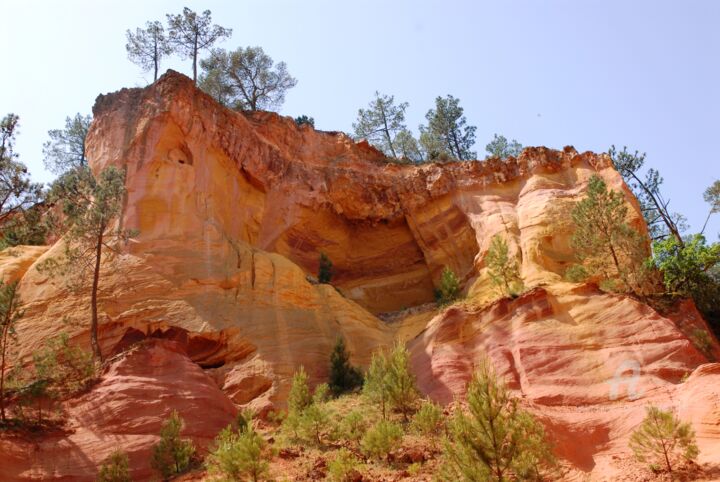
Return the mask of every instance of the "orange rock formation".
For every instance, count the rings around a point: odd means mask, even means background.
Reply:
[[[136,477],[148,477],[147,455],[162,420],[173,407],[181,411],[199,444],[206,443],[241,405],[263,410],[284,403],[291,373],[302,364],[316,383],[327,377],[329,351],[338,335],[344,336],[356,364],[366,366],[373,350],[390,345],[395,338],[408,342],[421,391],[444,403],[463,393],[474,365],[487,355],[528,407],[539,415],[557,443],[557,454],[571,465],[570,479],[619,480],[623,475],[622,460],[628,457],[627,439],[649,402],[676,408],[697,429],[703,462],[719,457],[720,368],[694,347],[687,336],[695,327],[707,328],[690,302],[666,316],[633,299],[562,281],[562,275],[573,259],[569,211],[593,174],[600,174],[612,188],[626,192],[635,226],[645,230],[636,202],[606,155],[527,147],[518,159],[408,166],[384,163],[382,153],[341,133],[316,131],[273,113],[241,114],[221,107],[180,74],[170,71],[149,88],[124,90],[97,98],[87,152],[96,173],[110,164],[127,169],[127,196],[120,224],[140,231],[116,265],[103,267],[100,339],[105,354],[119,353],[139,339],[154,339],[110,365],[96,388],[68,404],[75,433],[37,442],[1,438],[0,479],[65,478],[92,480],[96,464],[119,444],[129,451]],[[20,248],[0,254],[0,273],[4,279],[19,279],[26,313],[18,329],[22,356],[26,357],[52,335],[70,328],[75,342],[87,344],[88,295],[70,292],[60,280],[49,279],[34,269],[37,263],[63,249],[59,243],[49,248]],[[521,274],[528,291],[517,299],[497,300],[483,263],[492,235],[502,234],[521,261]],[[468,301],[444,310],[427,307],[390,316],[378,314],[429,303],[443,267],[450,266],[463,280]],[[313,283],[320,251],[328,254],[335,267],[334,286]]]

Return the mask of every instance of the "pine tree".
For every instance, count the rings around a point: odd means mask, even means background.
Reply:
[[[487,362],[482,364],[471,380],[467,390],[468,414],[458,411],[449,423],[449,437],[445,444],[444,451],[445,461],[440,479],[451,481],[488,481],[503,482],[513,480],[540,480],[543,474],[554,469],[556,462],[546,441],[543,428],[529,413],[519,408],[517,400],[511,396],[506,386],[499,381]]]
[[[338,396],[343,393],[350,391],[362,385],[363,380],[362,375],[359,370],[351,365],[349,354],[346,349],[345,343],[343,337],[338,337],[330,357],[330,364],[329,387],[334,396]]]
[[[447,305],[457,300],[460,296],[460,283],[456,275],[449,267],[445,266],[442,272],[439,286],[435,292],[435,296],[437,303],[441,306]]]
[[[435,146],[434,149],[441,149],[441,153],[445,153],[456,160],[468,160],[476,158],[477,153],[471,149],[475,141],[475,126],[468,126],[463,109],[459,104],[459,99],[449,95],[445,98],[437,97],[435,101],[435,109],[428,110],[426,117],[428,123],[427,127],[421,126],[421,142],[428,146]]]
[[[199,52],[210,48],[218,41],[231,36],[233,30],[212,24],[211,11],[207,9],[200,15],[185,6],[181,15],[166,15],[169,27],[169,42],[174,51],[178,53],[183,59],[191,58],[193,63],[193,81],[197,81],[197,60]]]
[[[195,451],[192,441],[180,438],[180,434],[184,424],[182,419],[177,411],[173,410],[170,417],[163,423],[160,434],[160,440],[153,448],[151,463],[151,467],[161,473],[164,479],[169,479],[171,476],[181,474],[190,469]]]
[[[129,60],[142,68],[143,71],[148,71],[152,69],[154,72],[154,81],[157,81],[160,61],[172,52],[162,24],[158,21],[146,22],[146,29],[137,28],[135,34],[128,30],[126,32],[127,43],[126,48]]]
[[[126,453],[119,450],[117,450],[112,453],[102,462],[97,479],[97,482],[131,482],[132,480],[129,473],[129,459]]]
[[[408,414],[411,410],[417,398],[418,394],[415,382],[415,378],[411,371],[410,364],[410,356],[409,352],[404,345],[397,343],[392,351],[389,362],[389,368],[387,380],[389,400],[393,407],[401,412],[405,421],[408,421]]]
[[[44,167],[56,174],[61,174],[78,169],[86,169],[88,165],[86,150],[86,140],[92,121],[92,116],[88,115],[84,116],[78,113],[73,117],[66,117],[64,129],[55,129],[48,131],[49,140],[43,144]]]
[[[649,406],[646,410],[646,417],[637,429],[631,434],[630,446],[638,460],[652,464],[664,464],[668,472],[672,472],[673,465],[680,460],[695,460],[699,453],[695,439],[695,434],[690,424],[679,420],[672,412],[662,410],[654,406]]]
[[[505,159],[511,156],[517,158],[522,153],[523,146],[515,140],[509,142],[505,136],[494,134],[493,140],[486,145],[486,152],[489,152],[487,158],[492,158]]]
[[[227,427],[218,435],[205,463],[209,473],[223,480],[237,482],[248,480],[255,482],[261,480],[267,475],[269,467],[268,458],[264,449],[266,444],[262,437],[251,426],[246,430],[233,431],[231,427]]]
[[[627,213],[627,206],[622,193],[608,189],[604,181],[599,176],[595,175],[590,179],[587,197],[576,204],[571,213],[576,229],[572,238],[572,245],[585,270],[592,276],[598,276],[604,285],[615,291],[631,291],[637,294],[642,294],[647,276],[645,261],[648,253],[645,241],[641,235],[626,223]]]
[[[7,370],[13,346],[12,345],[16,340],[15,326],[18,320],[22,317],[23,312],[18,309],[21,303],[17,290],[17,282],[12,282],[6,284],[0,281],[0,420],[6,423],[6,401],[5,386]]]
[[[329,257],[325,253],[321,252],[320,254],[319,261],[318,282],[323,284],[330,283],[333,276],[333,265]]]
[[[389,380],[390,374],[390,362],[386,354],[381,351],[373,353],[370,365],[366,374],[363,386],[363,393],[369,400],[380,405],[383,419],[387,419],[387,408],[390,398]]]
[[[485,258],[485,262],[488,268],[488,273],[493,284],[505,295],[515,296],[523,289],[523,285],[519,271],[519,265],[516,259],[510,259],[508,246],[504,238],[499,235],[495,235],[491,240],[491,243]]]
[[[363,138],[392,158],[398,158],[398,152],[396,138],[401,132],[406,131],[405,118],[405,112],[409,104],[405,103],[395,104],[394,96],[382,95],[376,91],[375,97],[369,104],[367,109],[359,109],[357,120],[353,125],[356,140]]]
[[[381,420],[367,431],[362,440],[361,445],[363,452],[369,456],[379,459],[383,457],[387,458],[391,450],[396,447],[403,437],[403,432],[401,427],[396,423],[385,420]]]
[[[291,387],[288,398],[288,408],[289,412],[301,412],[312,403],[312,396],[308,384],[308,376],[303,366],[300,366],[293,376]]]
[[[39,270],[51,276],[63,276],[69,283],[71,288],[78,290],[85,288],[88,277],[92,280],[90,291],[91,297],[91,313],[90,332],[93,355],[97,361],[102,361],[102,354],[98,340],[98,293],[100,282],[100,269],[103,261],[112,262],[118,253],[118,248],[137,233],[133,230],[126,230],[114,227],[113,222],[121,213],[125,189],[124,184],[125,176],[124,172],[114,167],[107,167],[96,180],[88,168],[81,168],[70,171],[60,178],[49,198],[61,206],[67,228],[65,232],[65,250],[60,257],[47,259],[39,266]]]

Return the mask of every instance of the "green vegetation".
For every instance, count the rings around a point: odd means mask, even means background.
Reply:
[[[318,283],[329,284],[334,274],[333,265],[329,257],[325,253],[321,252],[319,258],[318,279]]]
[[[495,235],[491,240],[490,246],[486,255],[485,262],[488,268],[488,273],[494,286],[498,288],[503,295],[515,297],[521,293],[523,289],[523,284],[520,277],[519,264],[515,258],[511,259],[509,253],[508,246],[504,238],[499,235]]]
[[[48,131],[49,140],[43,144],[44,165],[48,170],[56,174],[61,174],[78,169],[88,168],[88,162],[86,152],[86,140],[93,117],[89,115],[84,116],[78,113],[73,117],[66,117],[64,129],[56,129]]]
[[[330,365],[329,386],[330,390],[334,396],[338,396],[343,393],[351,391],[363,385],[363,377],[361,372],[350,364],[350,356],[346,349],[345,343],[343,337],[338,337],[330,357]]]
[[[420,407],[413,417],[412,424],[413,429],[418,433],[424,436],[433,438],[439,435],[443,428],[444,417],[441,407],[432,401],[426,400],[420,406]]]
[[[210,57],[201,61],[202,71],[199,86],[222,104],[240,111],[250,111],[278,109],[284,102],[286,92],[297,84],[297,80],[288,73],[286,64],[282,61],[275,64],[271,57],[267,55],[261,47],[240,47],[233,51],[218,49],[212,50]]]
[[[337,453],[334,459],[329,462],[328,469],[330,479],[334,482],[346,482],[348,478],[356,469],[359,464],[357,457],[345,448],[341,448]]]
[[[63,213],[65,250],[61,256],[45,260],[38,268],[49,275],[64,277],[73,289],[80,290],[86,287],[88,280],[91,280],[91,318],[90,329],[92,350],[96,361],[102,361],[102,355],[98,340],[98,294],[100,282],[100,270],[102,262],[112,262],[119,252],[119,248],[132,236],[136,234],[133,230],[124,230],[115,227],[112,222],[121,212],[125,189],[124,182],[126,173],[114,167],[107,167],[96,179],[88,168],[80,168],[69,171],[56,181],[50,198],[61,207]]]
[[[102,463],[98,473],[97,482],[131,482],[132,480],[129,473],[129,460],[127,454],[121,450],[116,450],[107,457]]]
[[[436,301],[441,307],[452,303],[460,297],[460,283],[456,275],[449,267],[445,266],[442,272],[439,286],[435,291],[435,295]]]
[[[13,346],[16,341],[16,334],[15,327],[18,320],[22,317],[23,313],[19,308],[21,304],[20,298],[17,293],[17,282],[7,283],[0,282],[0,419],[4,424],[7,420],[6,415],[6,390],[5,392],[7,369],[14,353]]]
[[[370,400],[380,405],[383,420],[387,420],[387,409],[388,405],[401,412],[405,421],[417,398],[417,391],[414,377],[410,370],[409,353],[405,347],[400,344],[396,344],[389,356],[381,351],[373,354],[370,366],[366,375],[363,390],[364,395]]]
[[[457,160],[468,160],[477,158],[477,153],[471,150],[475,140],[475,126],[469,126],[463,113],[463,109],[459,104],[459,100],[451,95],[444,98],[439,96],[435,100],[435,108],[428,111],[426,117],[428,124],[420,127],[420,145],[425,154],[425,158],[429,160],[441,159],[445,157]]]
[[[474,376],[467,391],[468,414],[458,410],[448,424],[449,437],[445,444],[441,479],[450,481],[461,480],[473,481],[478,480],[502,482],[512,480],[541,480],[543,476],[554,470],[556,463],[545,437],[542,425],[529,413],[519,408],[517,399],[513,398],[504,384],[500,382],[488,364],[484,362]]]
[[[367,431],[368,425],[362,413],[356,410],[350,412],[341,420],[339,428],[339,437],[350,441],[359,442]]]
[[[163,424],[160,433],[160,441],[154,446],[151,461],[151,467],[160,473],[163,479],[167,480],[173,476],[187,472],[191,467],[195,453],[195,449],[192,441],[180,438],[180,436],[184,423],[178,412],[173,410],[170,416]]]
[[[257,433],[250,423],[245,429],[240,428],[235,432],[230,426],[222,430],[215,440],[214,445],[206,459],[205,464],[210,475],[215,479],[238,482],[248,480],[255,482],[261,480],[267,475],[269,466],[268,460],[270,456],[265,448],[266,444],[263,438]]]
[[[494,134],[492,141],[486,145],[486,151],[488,154],[487,158],[494,158],[505,159],[511,156],[517,158],[522,153],[523,146],[515,140],[509,142],[505,136]]]
[[[626,223],[627,205],[622,193],[608,189],[604,181],[599,176],[595,175],[590,179],[587,197],[576,204],[571,213],[576,228],[572,238],[572,246],[586,273],[599,279],[601,286],[607,290],[643,294],[645,289],[647,273],[646,263],[647,253],[646,243],[642,236]],[[579,268],[575,268],[568,274],[576,279],[578,274],[582,272]]]
[[[313,117],[310,117],[306,115],[302,115],[300,116],[299,116],[294,119],[295,123],[299,126],[306,125],[308,125],[314,128],[315,126],[315,122]]]
[[[638,461],[654,465],[665,466],[668,472],[672,472],[674,465],[681,460],[695,460],[699,453],[696,443],[694,431],[689,423],[682,422],[672,413],[650,405],[646,410],[646,417],[640,425],[633,433],[630,440],[630,447]]]
[[[303,366],[301,366],[294,374],[287,402],[289,412],[301,412],[312,403],[312,396],[308,384],[308,377]]]
[[[392,449],[396,448],[397,444],[402,440],[403,434],[402,427],[397,423],[386,420],[381,420],[367,431],[362,439],[361,446],[364,453],[369,456],[379,459],[386,458]]]
[[[18,160],[18,156],[14,151],[15,139],[19,125],[19,117],[11,113],[0,119],[0,249],[19,244],[24,244],[27,238],[33,238],[34,227],[31,219],[27,219],[28,214],[33,213],[42,198],[42,185],[31,182],[27,167]],[[26,231],[31,232],[22,234]]]
[[[144,72],[152,69],[154,73],[153,81],[156,81],[158,77],[159,66],[161,59],[173,53],[163,26],[160,21],[147,21],[145,29],[137,28],[135,34],[127,29],[126,36],[127,39],[126,48],[129,60],[140,67]]]
[[[331,416],[326,403],[329,398],[330,390],[327,384],[322,384],[317,386],[313,395],[311,395],[307,380],[307,375],[302,365],[294,375],[288,400],[288,415],[282,423],[284,430],[290,433],[294,439],[316,444],[320,447],[323,443],[323,437],[328,431],[328,426]]]
[[[356,139],[364,139],[392,158],[399,158],[396,138],[402,131],[405,138],[408,133],[405,121],[405,112],[409,104],[405,103],[396,104],[393,96],[383,95],[376,91],[373,99],[369,104],[367,109],[358,109],[357,121],[353,123],[354,135]],[[407,138],[401,141],[408,143]]]
[[[193,81],[197,81],[197,59],[200,51],[209,49],[218,41],[231,36],[233,30],[212,24],[211,11],[207,9],[200,15],[185,6],[181,14],[173,15],[166,15],[168,24],[169,36],[168,42],[173,52],[178,54],[185,59],[192,59],[193,71]]]

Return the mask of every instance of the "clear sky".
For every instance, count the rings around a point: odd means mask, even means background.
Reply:
[[[234,29],[233,37],[218,46],[230,48],[257,44],[276,60],[284,60],[299,83],[288,95],[282,114],[313,116],[319,129],[350,131],[358,108],[366,105],[375,90],[395,95],[397,101],[409,101],[408,123],[415,131],[436,96],[450,94],[460,98],[469,122],[477,126],[478,154],[496,131],[525,145],[574,146],[579,150],[604,151],[612,144],[648,152],[647,164],[660,170],[672,208],[687,215],[693,230],[699,230],[708,211],[701,192],[720,176],[720,27],[720,0],[603,0],[360,0],[356,1],[306,0],[161,1],[0,0],[0,41],[2,45],[0,84],[0,115],[13,111],[22,117],[17,150],[36,180],[47,182],[53,177],[43,169],[41,150],[49,129],[62,127],[67,115],[90,112],[95,96],[125,87],[146,85],[152,78],[126,59],[125,32],[188,6],[198,11],[210,8],[215,22]],[[161,66],[191,73],[191,62],[173,58]],[[714,241],[720,231],[720,215],[714,217],[706,233]]]

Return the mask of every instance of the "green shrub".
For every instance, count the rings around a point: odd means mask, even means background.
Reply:
[[[334,396],[338,396],[343,393],[351,391],[358,387],[362,386],[363,380],[361,372],[356,368],[351,365],[349,353],[347,351],[343,337],[338,337],[330,357],[330,366],[329,387]]]
[[[288,398],[288,412],[300,412],[312,403],[312,395],[311,395],[308,383],[308,377],[303,366],[301,366],[295,373],[293,377],[291,388]]]
[[[320,255],[319,260],[318,283],[330,283],[334,273],[333,270],[333,265],[330,259],[326,254],[321,252]]]
[[[707,356],[710,356],[712,352],[712,340],[708,332],[703,329],[694,329],[691,334],[690,338],[693,343],[701,352]]]
[[[309,125],[313,128],[315,126],[314,122],[314,118],[310,117],[306,115],[302,115],[300,116],[299,116],[294,119],[295,123],[299,126],[305,125]]]
[[[340,424],[340,433],[341,437],[347,440],[357,442],[361,440],[367,430],[367,422],[361,412],[354,410],[347,414],[342,420]]]
[[[405,347],[398,343],[394,347],[389,357],[380,351],[373,354],[370,366],[366,375],[363,390],[364,395],[381,406],[383,419],[387,419],[387,404],[399,410],[407,421],[407,416],[417,398],[417,390],[415,384],[415,379],[410,369],[409,353]]]
[[[467,393],[468,413],[457,411],[448,425],[449,436],[444,445],[444,460],[441,470],[440,478],[447,481],[466,480],[477,480],[503,482],[509,480],[541,480],[556,469],[556,461],[545,438],[544,428],[531,414],[519,408],[517,399],[512,397],[504,384],[500,383],[487,362],[482,364],[469,384]]]
[[[381,420],[367,431],[362,440],[361,445],[363,452],[367,455],[379,459],[383,457],[387,458],[388,454],[399,444],[403,436],[403,429],[396,423],[384,420]]]
[[[460,283],[455,273],[447,266],[442,271],[440,282],[440,286],[435,290],[435,297],[438,305],[443,306],[450,304],[460,297]]]
[[[124,451],[117,450],[112,453],[102,462],[97,479],[97,482],[131,482],[132,480],[129,474],[129,460],[127,455]]]
[[[248,426],[244,431],[233,431],[231,427],[224,428],[215,440],[214,445],[205,462],[209,474],[225,481],[241,481],[250,480],[254,482],[258,481],[267,475],[269,467],[268,458],[264,451],[265,442],[252,426]]]
[[[324,432],[327,428],[330,418],[328,409],[324,403],[313,403],[302,411],[299,417],[298,431],[301,438],[306,441],[315,443],[322,446],[322,437]]]
[[[173,410],[170,417],[163,424],[160,433],[160,441],[154,446],[151,461],[151,467],[161,473],[162,477],[167,479],[172,476],[184,473],[190,469],[195,451],[192,441],[180,438],[180,433],[184,424],[177,411]]]
[[[441,432],[443,423],[443,413],[441,407],[430,401],[426,401],[421,404],[419,409],[415,414],[412,421],[412,426],[415,431],[422,435],[430,437],[436,436]]]
[[[672,472],[672,466],[679,460],[695,460],[699,453],[696,443],[694,431],[689,423],[682,422],[671,412],[662,410],[650,405],[646,410],[646,416],[640,426],[635,430],[631,436],[629,444],[637,460],[653,465],[665,466],[668,472]]]
[[[515,258],[511,259],[509,255],[509,251],[507,243],[500,235],[496,235],[491,239],[491,243],[485,258],[485,262],[488,268],[488,273],[494,286],[498,288],[501,294],[515,297],[523,291],[523,284],[520,277],[519,264]]]
[[[565,273],[565,277],[568,281],[576,283],[580,283],[585,281],[589,276],[587,270],[581,265],[576,264],[571,266],[567,269]]]
[[[334,482],[347,482],[351,474],[355,471],[359,464],[358,459],[350,451],[345,448],[341,448],[334,459],[329,462],[328,467],[329,478]]]

